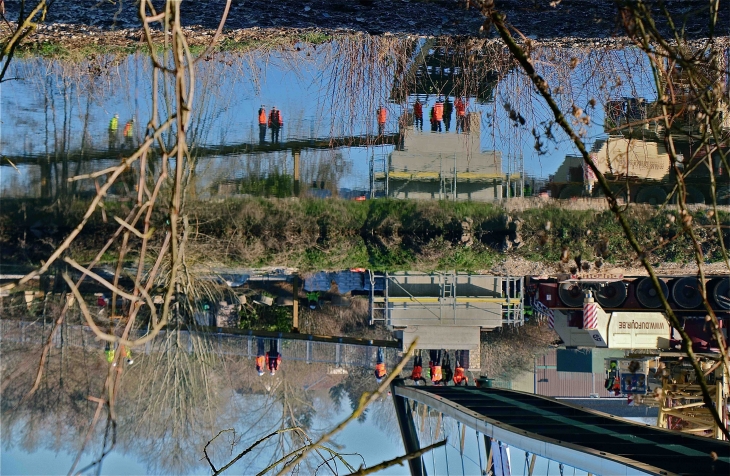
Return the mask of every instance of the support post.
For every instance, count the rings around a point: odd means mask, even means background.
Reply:
[[[371,156],[369,167],[370,181],[370,197],[371,199],[375,198],[375,186],[374,157],[374,152]]]
[[[391,393],[393,397],[397,418],[406,454],[415,452],[420,450],[420,445],[411,410],[405,398],[396,394],[396,387],[404,382],[402,379],[396,379],[391,384]],[[423,457],[417,458],[413,458],[408,461],[410,472],[412,476],[428,476],[423,461]]]
[[[486,475],[490,476],[494,474],[493,471],[493,454],[492,450],[491,439],[486,435],[484,435],[484,443],[487,460],[486,468],[484,468]]]
[[[453,201],[457,201],[457,173],[456,158],[456,154],[454,154],[454,161],[453,182],[453,187],[452,191],[453,197]]]
[[[443,174],[443,159],[442,154],[439,154],[440,165],[439,178],[439,200],[443,200],[444,190],[444,186],[445,180]]]
[[[292,331],[298,333],[299,331],[298,321],[299,319],[299,276],[294,274],[293,281],[293,314]]]
[[[524,162],[524,158],[521,152],[520,154],[521,170],[521,171],[520,175],[521,179],[520,195],[523,199],[524,197],[524,189],[525,179]]]
[[[391,162],[392,157],[392,153],[391,153],[384,159],[385,165],[385,172],[384,170],[385,178],[385,197],[388,198],[389,196],[389,170]]]
[[[528,472],[528,476],[532,476],[533,474],[534,469],[536,461],[536,455],[534,454],[532,454]]]
[[[294,190],[293,189],[294,196],[298,197],[300,194],[300,160],[301,150],[292,150],[294,166],[294,182],[293,186]]]
[[[375,310],[374,308],[375,304],[374,299],[374,282],[375,282],[372,270],[367,270],[370,286],[370,314],[369,325],[374,325],[374,314]]]
[[[389,277],[387,271],[384,274],[384,302],[383,319],[386,326],[390,326],[389,301]]]

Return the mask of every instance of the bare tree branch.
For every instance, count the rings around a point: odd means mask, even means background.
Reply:
[[[423,448],[417,451],[409,453],[367,468],[361,468],[349,475],[350,476],[362,476],[375,473],[395,465],[403,466],[403,463],[412,459],[417,458],[432,450],[446,445],[447,439],[443,440]]]

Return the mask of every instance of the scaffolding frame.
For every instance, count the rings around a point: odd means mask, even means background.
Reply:
[[[391,312],[394,304],[409,304],[409,310],[426,312],[438,318],[439,322],[445,323],[449,320],[457,324],[457,314],[460,309],[479,309],[480,303],[496,303],[501,304],[501,325],[520,326],[524,324],[524,277],[498,276],[476,274],[472,275],[453,271],[447,272],[423,273],[424,276],[436,277],[439,288],[438,296],[412,296],[398,281],[399,275],[392,275],[387,272],[379,273],[368,270],[370,286],[369,323],[381,322],[388,326],[392,325]],[[476,296],[457,296],[457,279],[461,276],[470,276],[501,280],[501,295],[496,297]],[[396,286],[408,296],[390,296],[390,290],[392,286]],[[383,280],[383,296],[376,295],[375,285],[378,280]],[[491,312],[485,308],[484,312]]]

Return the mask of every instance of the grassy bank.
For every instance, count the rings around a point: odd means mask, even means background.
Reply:
[[[94,59],[99,56],[117,56],[122,57],[137,53],[148,54],[150,49],[146,41],[140,41],[142,31],[122,30],[110,31],[88,28],[80,31],[78,26],[66,25],[52,30],[42,25],[38,32],[22,42],[14,55],[18,58],[30,58],[37,57],[75,61]],[[267,51],[291,47],[296,44],[309,45],[318,45],[338,39],[349,37],[356,33],[350,32],[315,28],[299,29],[291,28],[265,31],[255,29],[228,31],[223,33],[213,51],[218,52],[244,53],[259,50]],[[186,29],[191,54],[196,57],[206,51],[212,39],[213,31],[192,28]],[[154,51],[159,54],[167,50],[160,32],[152,31]]]
[[[241,198],[215,202],[190,202],[187,209],[191,227],[188,260],[191,264],[227,266],[278,266],[297,267],[303,271],[363,267],[379,270],[420,270],[454,269],[462,271],[488,270],[505,255],[518,256],[535,262],[556,263],[563,259],[569,267],[579,260],[593,262],[598,259],[621,266],[630,264],[634,257],[617,221],[609,211],[591,210],[569,210],[556,205],[508,213],[497,205],[480,203],[373,200],[358,202],[345,200]],[[0,215],[0,238],[3,262],[36,263],[45,258],[79,221],[85,207],[79,200],[68,206],[41,206],[40,202],[4,200]],[[681,232],[680,221],[674,213],[646,206],[632,206],[625,212],[636,234],[656,262],[690,262],[694,260],[689,238]],[[99,213],[94,215],[70,253],[80,260],[89,259],[116,227],[113,216],[126,216],[129,204],[108,202],[106,206],[107,222]],[[694,212],[693,223],[708,262],[721,260],[720,243],[715,234],[714,219],[704,210]],[[153,217],[158,239],[165,228],[163,215]],[[727,214],[721,214],[722,223],[730,222]]]

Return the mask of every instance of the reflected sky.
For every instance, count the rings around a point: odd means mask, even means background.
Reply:
[[[469,102],[468,111],[478,113],[481,119],[480,149],[501,151],[503,172],[524,172],[529,177],[546,177],[556,171],[566,154],[576,153],[570,141],[549,120],[549,112],[543,101],[536,97],[526,77],[513,71],[501,50],[486,42],[477,56],[458,56],[477,51],[446,39],[435,41],[369,38],[364,45],[345,40],[318,45],[295,44],[290,49],[219,54],[199,63],[194,111],[189,134],[197,160],[194,192],[199,199],[222,193],[221,184],[239,183],[246,178],[293,173],[295,147],[301,150],[302,182],[336,194],[339,189],[364,190],[369,187],[370,159],[390,155],[395,145],[351,146],[358,138],[378,136],[376,110],[381,104],[389,111],[384,132],[393,135],[412,125],[413,104],[417,98],[423,103],[427,130],[429,109],[435,104],[439,90],[452,101],[462,93]],[[71,161],[66,175],[90,172],[114,164],[142,139],[151,111],[151,69],[148,58],[139,54],[125,57],[103,56],[75,63],[38,58],[20,59],[11,64],[12,75],[22,79],[3,84],[3,125],[0,137],[5,155],[16,162],[17,171],[7,161],[0,165],[0,196],[34,195],[47,171],[38,169],[37,162]],[[655,96],[650,69],[642,55],[634,48],[604,50],[541,48],[533,53],[538,68],[553,87],[558,102],[568,111],[573,103],[590,114],[591,122],[581,126],[589,143],[605,135],[603,105],[610,99],[631,96],[652,100]],[[257,112],[262,103],[268,112],[273,105],[282,111],[284,122],[278,147],[271,147],[271,131],[266,131],[266,146],[247,152],[260,145]],[[113,141],[107,132],[112,115],[119,114],[119,129]],[[457,53],[443,60],[438,68],[424,64],[445,51]],[[439,74],[462,73],[463,81],[438,81]],[[51,181],[59,186],[65,176],[56,170]],[[124,128],[132,118],[131,138],[122,137]],[[472,72],[459,67],[469,61],[476,63]],[[455,112],[451,124],[448,134],[456,134]],[[536,136],[540,139],[541,151],[536,151]],[[590,98],[596,100],[596,107],[589,106]],[[327,145],[313,145],[314,138]],[[549,140],[546,127],[555,137]],[[434,151],[448,155],[450,150]]]
[[[322,346],[314,355],[320,362],[307,363],[298,359],[295,342],[282,341],[280,349],[284,357],[279,373],[259,377],[255,370],[253,357],[247,356],[247,337],[229,338],[221,343],[207,338],[169,332],[144,349],[134,351],[134,365],[122,365],[122,382],[117,403],[117,446],[103,464],[102,474],[206,474],[208,470],[203,455],[203,447],[218,431],[231,428],[237,432],[234,439],[225,433],[208,449],[218,468],[255,441],[277,429],[299,426],[314,440],[347,416],[363,390],[374,391],[376,384],[372,371],[374,352],[370,347],[349,345],[342,349],[342,355],[350,355],[352,363],[342,367],[323,361],[327,350]],[[51,351],[43,384],[37,393],[26,403],[19,404],[28,388],[30,374],[17,375],[3,392],[2,409],[2,474],[61,474],[70,469],[86,434],[87,427],[96,407],[86,397],[99,394],[107,371],[102,345],[73,326],[64,331],[64,343]],[[336,437],[330,446],[345,455],[352,466],[371,465],[398,455],[402,450],[390,398],[386,396],[369,407],[365,416]],[[232,467],[233,473],[256,474],[300,443],[290,433],[267,441]],[[34,357],[39,350],[31,342],[41,342],[42,330],[20,332],[14,327],[4,326],[3,364],[6,371],[20,361]],[[102,419],[76,469],[81,469],[98,457],[105,427]],[[390,369],[397,358],[395,350],[389,348],[385,355]],[[338,385],[344,398],[334,402],[331,392]],[[307,472],[319,463],[315,456],[304,465]],[[359,361],[354,354],[363,354]]]

